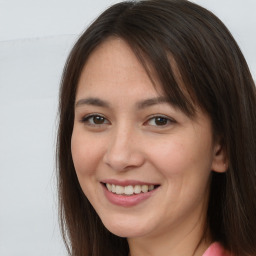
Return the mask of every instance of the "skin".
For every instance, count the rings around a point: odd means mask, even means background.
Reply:
[[[154,88],[146,72],[130,48],[122,39],[110,38],[95,49],[85,64],[79,81],[76,98],[74,126],[71,144],[72,155],[78,179],[83,191],[97,212],[106,228],[118,236],[127,237],[131,255],[181,255],[202,255],[211,242],[210,236],[206,235],[200,244],[203,234],[209,189],[210,176],[212,171],[225,172],[225,156],[219,143],[213,139],[213,134],[210,118],[198,108],[196,118],[191,119],[180,110],[166,102],[159,102],[141,107],[137,103],[163,95],[157,77],[153,77],[156,84]],[[106,179],[113,179],[121,181],[133,180],[160,185],[149,198],[134,206],[125,207],[112,204],[105,196],[101,182]],[[97,104],[83,100],[89,98],[96,98],[107,103],[107,106]],[[89,115],[101,115],[100,123],[96,124],[94,118],[85,118]],[[164,125],[159,124],[155,116],[164,116]]]

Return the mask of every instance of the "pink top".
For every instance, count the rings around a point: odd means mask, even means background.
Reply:
[[[226,251],[220,244],[221,243],[215,242],[214,243],[210,245],[210,246],[205,252],[202,256],[231,256],[231,254]]]

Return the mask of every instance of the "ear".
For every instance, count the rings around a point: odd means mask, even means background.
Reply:
[[[215,143],[213,154],[214,153],[213,157],[212,166],[212,171],[218,172],[219,173],[223,173],[227,171],[228,167],[228,163],[227,154],[225,149],[223,146],[223,142],[222,144],[221,140],[216,141],[216,145]]]

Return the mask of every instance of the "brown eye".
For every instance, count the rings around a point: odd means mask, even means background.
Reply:
[[[106,119],[101,116],[94,116],[93,118],[92,116],[93,123],[96,124],[104,124],[105,120]]]
[[[153,126],[159,127],[162,126],[166,126],[170,124],[175,123],[175,121],[167,117],[163,116],[156,116],[151,118],[150,118],[147,123],[148,125]]]
[[[97,126],[98,125],[109,124],[109,121],[107,119],[100,115],[91,115],[84,117],[81,121],[81,122],[86,124],[91,125]]]
[[[168,123],[168,119],[163,117],[156,117],[155,120],[155,124],[159,126],[164,125],[166,125]]]

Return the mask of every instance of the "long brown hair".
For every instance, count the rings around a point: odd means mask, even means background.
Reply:
[[[194,102],[207,112],[211,118],[214,132],[222,138],[222,142],[227,154],[229,165],[227,172],[223,174],[212,173],[211,187],[207,217],[208,228],[214,241],[218,241],[235,256],[256,255],[256,133],[256,100],[255,85],[245,60],[238,46],[229,31],[218,18],[206,9],[185,0],[145,0],[119,3],[109,8],[95,20],[79,39],[73,48],[67,60],[63,74],[60,92],[58,141],[57,145],[58,169],[59,207],[60,218],[63,235],[69,254],[75,256],[128,255],[129,250],[127,240],[113,235],[106,229],[81,189],[75,171],[71,154],[71,140],[74,118],[74,103],[78,81],[83,67],[92,51],[105,40],[110,37],[119,37],[127,42],[148,72],[148,64],[156,71],[166,95],[172,99],[180,109],[190,116],[194,115]],[[191,97],[184,95],[176,78],[175,73],[170,64],[170,55],[174,60],[187,91]]]

